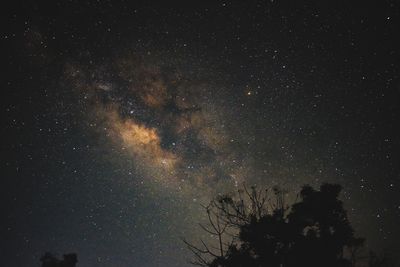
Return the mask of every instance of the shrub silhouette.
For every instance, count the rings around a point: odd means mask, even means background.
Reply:
[[[46,252],[40,259],[42,263],[42,267],[75,267],[77,262],[78,262],[77,257],[77,255],[73,253],[69,254],[64,254],[62,260],[57,259],[54,255],[48,252]]]
[[[288,267],[300,266],[315,267],[339,267],[356,266],[358,249],[363,245],[364,239],[355,237],[342,202],[338,197],[342,189],[340,185],[332,184],[323,184],[318,191],[307,185],[303,187],[299,195],[301,200],[288,207],[285,203],[285,192],[276,187],[271,190],[257,190],[254,186],[249,191],[245,186],[235,197],[226,195],[218,197],[205,207],[208,216],[209,226],[200,225],[203,230],[218,237],[218,249],[211,249],[212,245],[201,241],[201,246],[196,246],[184,240],[193,253],[195,258],[191,263],[202,266],[219,267],[251,267],[255,266]],[[229,243],[224,242],[227,237],[231,237]]]

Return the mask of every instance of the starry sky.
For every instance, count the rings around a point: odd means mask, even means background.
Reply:
[[[80,266],[118,267],[139,266],[189,266],[190,253],[180,239],[197,240],[204,235],[196,224],[205,219],[201,206],[218,193],[233,192],[244,183],[265,187],[279,185],[287,189],[289,199],[294,197],[303,184],[340,183],[344,189],[341,196],[357,234],[367,238],[367,248],[398,254],[400,244],[400,134],[400,4],[396,1],[367,1],[361,5],[350,1],[255,1],[199,3],[135,4],[130,1],[27,1],[12,4],[3,11],[1,41],[4,46],[2,60],[2,151],[0,190],[1,199],[0,258],[7,267],[39,266],[39,257],[46,251],[58,253],[77,252]]]

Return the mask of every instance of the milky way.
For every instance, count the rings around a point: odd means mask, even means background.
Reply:
[[[78,92],[80,98],[84,98],[90,113],[86,119],[92,119],[96,125],[95,130],[104,129],[98,133],[107,136],[111,144],[125,153],[134,163],[135,168],[146,173],[147,178],[165,185],[187,190],[207,190],[225,185],[235,187],[244,182],[249,175],[246,164],[248,153],[238,141],[242,137],[236,138],[240,133],[236,130],[241,128],[239,121],[234,120],[234,115],[227,104],[229,95],[223,83],[217,84],[210,79],[211,75],[198,73],[192,74],[182,69],[178,64],[170,63],[168,59],[158,58],[158,63],[150,56],[141,57],[128,54],[112,60],[111,66],[80,67],[67,64],[65,72],[67,86],[71,86],[73,91]]]
[[[76,1],[47,4],[27,1],[10,9],[7,19],[7,29],[1,37],[7,45],[4,73],[5,108],[3,177],[1,184],[3,223],[0,234],[6,241],[5,249],[0,249],[0,256],[8,267],[35,266],[42,253],[49,250],[58,253],[77,252],[81,266],[117,267],[140,266],[186,266],[190,254],[181,240],[182,236],[194,242],[213,239],[196,226],[206,217],[201,207],[218,194],[234,192],[244,184],[267,188],[278,185],[288,190],[287,200],[293,200],[303,184],[340,183],[343,187],[342,199],[358,235],[367,237],[368,249],[395,251],[399,247],[397,223],[400,217],[399,182],[399,75],[399,5],[393,0],[375,6],[348,3],[339,6],[297,1],[289,5],[280,1],[247,1],[240,3],[217,1],[209,6],[201,3],[191,6],[137,5],[114,1]]]

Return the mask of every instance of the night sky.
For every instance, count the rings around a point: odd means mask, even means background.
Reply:
[[[318,186],[323,182],[340,183],[344,189],[341,196],[357,235],[366,237],[368,248],[400,254],[400,63],[400,3],[396,1],[331,1],[330,5],[323,1],[215,1],[211,4],[172,4],[134,4],[129,1],[73,1],[27,1],[2,9],[2,101],[0,207],[0,265],[8,267],[39,266],[39,258],[46,250],[57,254],[78,252],[79,266],[119,267],[138,266],[187,266],[190,253],[180,239],[198,240],[204,233],[196,226],[204,217],[201,206],[218,193],[232,192],[245,183],[265,187],[279,185],[288,190],[288,198],[292,200],[303,184]]]

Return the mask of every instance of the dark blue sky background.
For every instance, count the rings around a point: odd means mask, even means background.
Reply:
[[[305,182],[315,185],[325,182],[340,183],[344,188],[342,199],[358,234],[367,238],[369,248],[399,253],[400,191],[400,134],[398,125],[400,120],[400,8],[397,1],[378,1],[359,4],[351,1],[335,1],[329,4],[318,1],[216,1],[212,4],[134,4],[128,1],[27,1],[4,8],[1,38],[3,44],[2,99],[2,151],[0,191],[1,199],[0,257],[6,267],[39,266],[40,255],[49,250],[58,253],[77,252],[81,266],[186,266],[189,255],[179,237],[197,238],[200,234],[195,224],[201,219],[199,203],[244,181],[264,186],[279,184],[296,193]],[[138,135],[124,139],[124,132]]]

